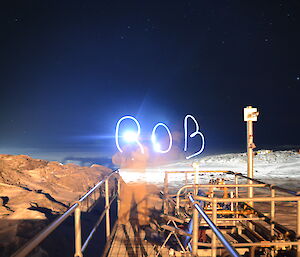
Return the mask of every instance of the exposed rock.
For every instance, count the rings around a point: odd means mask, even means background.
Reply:
[[[20,155],[16,156],[4,154],[0,156],[0,256],[8,256],[12,253],[26,241],[31,238],[55,217],[59,214],[67,210],[70,205],[112,170],[100,165],[94,165],[91,167],[82,167],[72,164],[63,165],[57,162],[50,162],[43,160],[34,159],[25,155]],[[43,252],[43,248],[37,251]]]

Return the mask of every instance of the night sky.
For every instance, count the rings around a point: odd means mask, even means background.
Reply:
[[[143,140],[150,137],[153,126],[160,121],[166,123],[173,132],[183,133],[183,118],[187,113],[195,116],[206,139],[206,153],[237,152],[246,150],[245,124],[243,120],[243,108],[249,105],[259,108],[260,115],[255,126],[255,142],[258,148],[271,148],[300,145],[299,99],[300,91],[300,1],[295,1],[120,1],[8,1],[1,3],[0,18],[1,39],[0,44],[1,89],[0,110],[0,153],[28,154],[49,159],[56,154],[65,155],[77,153],[86,156],[111,157],[117,150],[114,141],[115,124],[123,115],[134,115],[141,122]]]

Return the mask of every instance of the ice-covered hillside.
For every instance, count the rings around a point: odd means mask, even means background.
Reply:
[[[257,178],[272,177],[300,177],[300,156],[297,152],[289,151],[278,151],[264,154],[257,154],[254,158],[254,165],[255,175]],[[203,157],[167,165],[166,168],[171,169],[175,168],[180,170],[189,167],[195,162],[199,163],[200,170],[230,170],[236,172],[246,173],[247,169],[247,153],[236,153],[234,154],[226,154]]]
[[[163,171],[170,170],[193,170],[192,166],[194,162],[198,162],[201,170],[228,170],[241,173],[247,175],[247,153],[235,153],[233,154],[227,154],[217,155],[195,158],[170,164],[157,168],[150,168],[140,172],[128,170],[121,170],[121,174],[127,182],[140,182],[144,181],[159,184],[163,183]],[[293,189],[300,188],[300,154],[292,151],[277,151],[264,154],[257,154],[254,158],[254,177],[269,183],[275,183],[283,186],[287,186],[291,185]],[[174,182],[183,179],[178,177],[174,178]]]

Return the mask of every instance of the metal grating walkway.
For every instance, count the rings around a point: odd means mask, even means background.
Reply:
[[[156,256],[157,252],[157,246],[155,246],[144,239],[146,233],[141,229],[140,229],[138,225],[129,222],[125,225],[121,224],[117,224],[116,234],[115,234],[108,256],[112,257],[120,256],[133,257]],[[168,249],[164,248],[160,256],[169,256],[169,252]]]

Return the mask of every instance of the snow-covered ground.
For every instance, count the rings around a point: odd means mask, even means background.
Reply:
[[[199,170],[213,170],[232,171],[241,173],[247,175],[247,153],[235,153],[233,154],[227,154],[208,156],[201,158],[194,158],[190,160],[186,160],[162,166],[158,168],[147,168],[143,170],[139,170],[121,169],[120,172],[125,182],[147,182],[162,185],[164,178],[164,171],[183,171],[194,170],[192,166],[195,162],[199,163]],[[264,154],[259,154],[254,157],[254,177],[268,183],[273,183],[284,187],[288,187],[295,190],[300,190],[300,154],[292,151],[278,151]],[[183,181],[184,177],[180,175],[173,175],[168,179],[172,183],[179,184]],[[203,178],[207,179],[210,177],[204,176]]]

